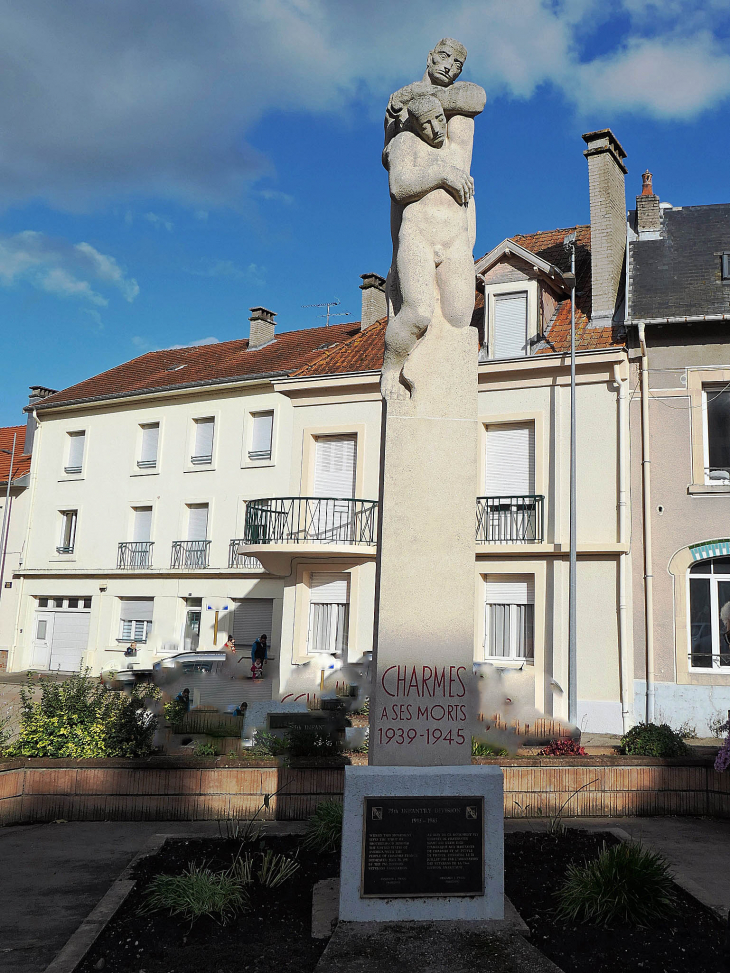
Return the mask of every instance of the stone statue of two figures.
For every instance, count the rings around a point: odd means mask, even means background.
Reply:
[[[408,399],[415,395],[415,380],[403,373],[408,357],[439,315],[451,328],[464,329],[470,325],[474,304],[475,285],[473,251],[475,239],[474,184],[470,172],[475,117],[483,110],[486,99],[485,91],[476,84],[457,81],[468,53],[462,44],[444,37],[429,54],[424,78],[392,94],[386,112],[383,163],[389,174],[393,259],[388,280],[389,313],[380,391],[387,401]]]

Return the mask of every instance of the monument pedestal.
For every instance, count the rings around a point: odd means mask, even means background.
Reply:
[[[480,920],[504,919],[503,856],[503,776],[499,766],[453,767],[346,767],[339,916],[341,921]]]

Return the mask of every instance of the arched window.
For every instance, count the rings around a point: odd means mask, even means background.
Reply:
[[[730,556],[698,561],[691,566],[689,571],[690,605],[690,667],[697,669],[730,669]]]

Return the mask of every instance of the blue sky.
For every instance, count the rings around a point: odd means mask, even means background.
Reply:
[[[727,202],[730,143],[730,3],[726,0],[614,0],[438,0],[154,0],[22,0],[0,0],[0,299],[2,303],[4,380],[0,385],[0,424],[20,422],[29,384],[62,388],[157,347],[248,336],[248,307],[261,304],[277,312],[280,331],[319,325],[318,311],[301,306],[337,298],[356,321],[360,306],[359,275],[369,270],[386,274],[390,254],[386,176],[380,162],[383,111],[390,92],[422,75],[427,51],[444,34],[463,40],[470,52],[462,79],[477,81],[488,91],[488,106],[477,121],[474,152],[479,256],[508,235],[589,221],[587,175],[581,132],[610,126],[628,153],[627,204],[640,191],[642,170],[652,169],[656,193],[677,206]]]

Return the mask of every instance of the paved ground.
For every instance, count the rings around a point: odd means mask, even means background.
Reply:
[[[152,835],[163,833],[218,835],[216,822],[82,822],[11,827],[0,830],[0,866],[3,921],[0,933],[0,973],[41,973],[121,872]],[[730,820],[683,818],[618,818],[584,820],[581,825],[593,828],[618,827],[664,854],[680,873],[703,890],[705,899],[726,912],[730,909]],[[529,828],[545,829],[546,821],[509,820],[504,823],[507,831]]]

